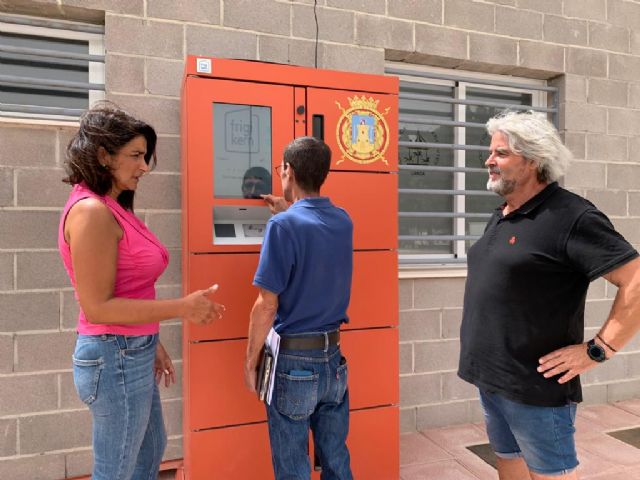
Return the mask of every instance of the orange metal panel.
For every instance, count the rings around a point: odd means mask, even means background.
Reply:
[[[289,65],[268,64],[249,61],[226,59],[207,57],[188,56],[185,65],[185,75],[191,75],[203,77],[232,79],[262,83],[282,84],[296,86],[313,86],[325,88],[338,88],[348,90],[361,90],[365,85],[368,92],[391,93],[397,94],[399,87],[399,81],[398,77],[319,69]],[[212,69],[210,74],[196,72],[196,62],[198,58],[211,58]]]
[[[295,114],[294,137],[298,137],[307,135],[306,108],[306,88],[296,87],[294,90],[294,106]]]
[[[244,373],[243,369],[247,340],[230,340],[224,341],[189,344],[189,368],[185,375],[190,386],[190,395],[182,401],[189,402],[190,414],[186,428],[191,431],[209,428],[258,422],[266,420],[266,412],[263,404],[259,402],[255,394],[249,392],[244,386]]]
[[[321,191],[323,195],[329,196],[334,204],[343,208],[349,213],[354,224],[354,250],[383,249],[396,249],[398,241],[397,236],[397,211],[398,199],[396,174],[365,174],[354,172],[343,172],[331,171]]]
[[[343,330],[358,329],[369,327],[398,326],[398,318],[397,257],[397,252],[389,250],[381,251],[354,251],[354,266],[350,304],[348,309],[349,323],[342,326]]]
[[[261,423],[227,428],[203,431],[192,434],[192,446],[190,459],[185,466],[187,477],[191,480],[269,480],[274,478],[269,443],[267,423]]]
[[[387,407],[385,408],[371,409],[351,412],[349,437],[348,444],[352,460],[352,470],[354,478],[359,479],[392,480],[398,480],[400,467],[399,462],[399,412],[398,407]]]
[[[188,120],[188,129],[183,140],[187,142],[187,157],[182,160],[188,163],[187,189],[183,193],[183,206],[186,210],[188,226],[188,252],[218,252],[259,251],[260,245],[212,245],[213,217],[213,205],[227,202],[214,202],[213,179],[214,172],[213,159],[213,103],[226,103],[248,105],[266,106],[271,108],[272,144],[272,156],[273,168],[279,164],[284,147],[293,137],[293,88],[276,85],[266,85],[198,78],[187,78],[186,83],[186,105]],[[232,202],[236,205],[265,205],[255,200],[236,199]],[[274,193],[279,194],[281,190],[280,180],[272,173],[272,184]]]
[[[341,337],[341,346],[348,363],[349,377],[350,409],[358,409],[375,406],[394,405],[399,404],[399,361],[398,332],[397,328],[383,328],[353,331],[343,331]]]
[[[215,300],[224,305],[226,309],[223,318],[205,326],[200,326],[184,322],[184,336],[191,341],[238,338],[247,337],[250,311],[257,297],[258,290],[251,285],[258,263],[259,255],[255,253],[244,253],[242,254],[205,254],[189,256],[189,267],[190,271],[189,284],[192,291],[207,288],[213,284],[219,284],[219,288],[215,295]]]
[[[311,124],[313,115],[324,115],[324,140],[332,151],[331,170],[339,170],[394,172],[398,170],[397,130],[398,120],[398,96],[394,95],[373,94],[369,92],[307,88],[307,124]],[[356,154],[357,142],[352,142],[354,129],[357,135],[357,120],[365,117],[375,119],[374,143],[366,153]],[[361,117],[351,118],[355,115]]]

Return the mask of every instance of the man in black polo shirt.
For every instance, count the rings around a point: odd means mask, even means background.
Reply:
[[[571,155],[561,142],[555,129],[542,114],[509,112],[490,119],[486,126],[492,137],[489,157],[485,163],[489,174],[487,188],[502,196],[506,202],[493,213],[482,237],[470,248],[462,325],[459,377],[479,387],[490,442],[498,458],[500,480],[576,479],[577,460],[574,439],[575,406],[582,398],[579,375],[611,357],[628,342],[640,328],[640,260],[636,251],[613,227],[607,217],[588,201],[558,186],[556,181],[567,169]],[[602,275],[619,289],[609,316],[593,339],[583,344],[585,299],[589,283]]]

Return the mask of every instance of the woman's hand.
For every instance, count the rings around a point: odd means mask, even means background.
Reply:
[[[183,298],[185,305],[185,312],[181,317],[196,324],[205,325],[210,323],[217,319],[221,319],[225,310],[224,306],[213,301],[208,297],[216,292],[218,288],[217,283],[207,289],[196,291]]]
[[[175,383],[175,369],[170,357],[163,346],[161,342],[158,342],[154,366],[154,372],[156,383],[160,384],[164,375],[164,381],[165,387],[169,387],[171,383]]]

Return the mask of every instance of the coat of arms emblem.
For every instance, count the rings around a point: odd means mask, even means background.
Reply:
[[[384,156],[389,144],[389,128],[385,118],[389,111],[388,106],[382,114],[377,109],[379,101],[369,97],[356,95],[352,98],[348,97],[349,107],[344,109],[336,100],[337,107],[343,112],[337,123],[336,133],[337,143],[342,153],[342,158],[336,162],[340,164],[347,159],[360,164],[369,164],[380,160],[388,166],[388,162]]]

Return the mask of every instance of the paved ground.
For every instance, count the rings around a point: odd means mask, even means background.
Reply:
[[[630,400],[608,405],[595,405],[578,408],[576,423],[576,435],[578,454],[581,463],[578,470],[581,480],[640,480],[640,449],[614,438],[606,433],[640,426],[640,400]],[[498,478],[496,470],[483,460],[468,450],[467,446],[488,443],[483,425],[475,424],[457,426],[440,428],[402,435],[400,443],[401,480],[494,480]]]

